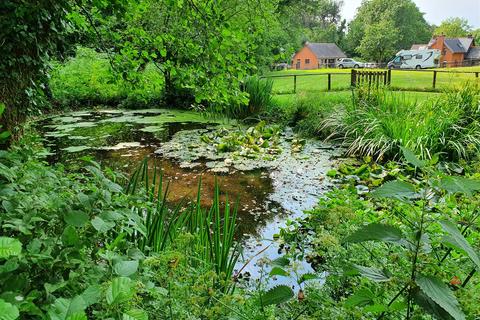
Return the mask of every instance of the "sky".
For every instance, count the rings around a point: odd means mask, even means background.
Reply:
[[[438,25],[447,18],[452,17],[459,17],[467,19],[470,25],[474,28],[480,28],[480,0],[413,0],[417,5],[421,12],[425,13],[425,18],[428,23]],[[343,0],[344,3],[342,11],[342,16],[349,21],[353,18],[359,5],[361,4],[362,0]]]

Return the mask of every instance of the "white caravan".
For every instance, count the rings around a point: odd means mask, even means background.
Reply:
[[[397,53],[394,59],[390,61],[386,66],[390,69],[414,69],[433,68],[438,67],[440,54],[440,50],[434,49],[424,49],[422,50],[402,50]]]

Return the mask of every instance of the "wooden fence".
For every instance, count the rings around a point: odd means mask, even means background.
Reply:
[[[363,71],[352,69],[351,72],[351,87],[356,87],[360,85],[366,85],[371,86],[372,84],[378,88],[381,83],[386,86],[391,84],[391,70],[381,71]]]
[[[297,77],[314,76],[322,76],[327,78],[327,91],[330,91],[332,88],[332,76],[341,75],[348,75],[351,73],[345,72],[335,72],[333,73],[318,73],[298,74],[294,74],[276,75],[272,75],[261,77],[264,78],[284,78],[293,77],[293,93],[296,93],[297,89]]]

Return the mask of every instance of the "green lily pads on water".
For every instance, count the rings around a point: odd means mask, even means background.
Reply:
[[[88,146],[71,146],[61,150],[71,153],[79,152],[90,149],[90,147]]]

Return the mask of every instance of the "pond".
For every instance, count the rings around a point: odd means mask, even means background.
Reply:
[[[248,128],[230,120],[208,118],[199,112],[164,109],[130,110],[115,110],[99,109],[73,112],[41,121],[38,126],[50,151],[48,158],[50,162],[61,162],[75,170],[82,163],[78,160],[87,156],[115,170],[131,174],[145,157],[150,157],[149,166],[153,171],[154,163],[162,169],[165,183],[169,183],[169,200],[173,202],[196,197],[200,177],[202,205],[208,206],[211,202],[216,180],[221,190],[221,201],[239,202],[238,221],[238,237],[243,243],[243,254],[236,268],[256,278],[262,272],[263,260],[278,258],[278,244],[272,239],[289,220],[301,216],[304,210],[312,208],[321,196],[331,185],[326,173],[333,165],[340,152],[332,146],[315,140],[304,140],[299,138],[289,129],[283,129],[262,123],[254,127]],[[310,271],[310,265],[301,265],[305,271]],[[249,139],[258,139],[249,144]],[[289,283],[289,279],[282,280]]]

